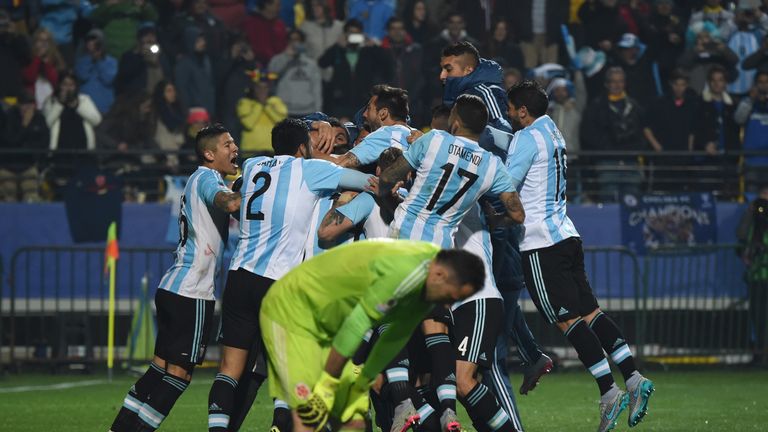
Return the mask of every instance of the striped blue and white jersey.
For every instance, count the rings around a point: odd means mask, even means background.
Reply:
[[[158,287],[186,297],[209,300],[214,300],[214,282],[222,264],[224,248],[228,237],[229,215],[216,207],[214,201],[216,194],[222,191],[230,191],[218,171],[201,166],[191,175],[186,184],[181,200],[179,218],[180,239],[175,254],[175,262],[162,278]]]
[[[567,163],[566,144],[561,133],[549,116],[545,115],[514,135],[506,162],[509,173],[520,193],[520,197],[525,213],[525,235],[520,244],[520,250],[524,251],[548,247],[568,238],[580,236],[566,213],[566,167]]]
[[[455,236],[455,243],[457,248],[461,248],[476,255],[482,259],[485,270],[485,281],[482,289],[478,291],[471,296],[461,301],[454,303],[451,307],[452,311],[464,304],[475,300],[489,298],[502,298],[497,286],[493,275],[492,258],[493,252],[489,230],[479,204],[475,204],[468,212],[460,224]]]
[[[407,138],[410,134],[412,129],[404,125],[393,125],[389,126],[383,126],[368,135],[356,146],[349,151],[356,156],[361,165],[365,165],[377,162],[381,153],[388,148],[395,147],[405,151],[410,147]]]
[[[342,206],[339,206],[336,210],[343,215],[348,218],[356,225],[363,222],[363,233],[366,239],[388,238],[389,232],[389,226],[381,217],[380,212],[380,208],[371,194],[366,192],[359,194],[348,203]]]
[[[238,243],[230,265],[231,271],[240,268],[270,279],[277,280],[301,262],[317,202],[337,189],[344,169],[327,161],[298,158],[291,156],[256,157],[246,160],[243,165],[242,205],[240,212],[240,233]]]
[[[454,136],[444,131],[433,130],[415,141],[404,154],[405,158],[416,171],[416,177],[408,195],[395,211],[394,219],[390,227],[390,237],[405,239],[428,241],[450,249],[454,244],[454,235],[459,223],[480,197],[486,194],[496,196],[503,192],[515,192],[514,187],[501,159],[480,147],[477,142],[461,137]]]
[[[753,84],[755,75],[757,71],[756,69],[748,70],[743,70],[741,64],[745,58],[751,55],[760,48],[759,40],[755,33],[750,31],[737,31],[729,38],[728,47],[740,58],[735,67],[738,73],[736,79],[727,85],[727,91],[732,94],[741,95],[748,93]]]

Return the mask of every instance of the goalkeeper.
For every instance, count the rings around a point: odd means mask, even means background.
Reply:
[[[336,247],[299,265],[274,284],[263,300],[260,319],[264,342],[268,355],[269,390],[272,397],[287,401],[291,408],[296,431],[323,431],[331,418],[334,426],[361,418],[368,408],[368,388],[377,375],[408,341],[414,329],[436,304],[450,304],[471,295],[484,285],[484,267],[479,257],[462,250],[442,250],[432,243],[401,240],[369,240]],[[376,342],[360,371],[348,360],[355,352],[367,331],[378,324],[389,324],[388,330]]]

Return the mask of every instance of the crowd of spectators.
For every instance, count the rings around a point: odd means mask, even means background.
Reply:
[[[320,111],[347,121],[364,105],[373,84],[386,83],[409,91],[411,126],[428,127],[434,107],[441,105],[440,54],[445,45],[467,40],[504,69],[504,85],[508,87],[524,77],[538,78],[551,97],[550,114],[568,141],[570,165],[591,164],[602,193],[639,192],[647,183],[649,159],[636,155],[675,152],[654,165],[676,173],[656,182],[661,190],[668,181],[674,190],[688,174],[678,167],[712,164],[735,167],[741,160],[730,151],[768,151],[768,0],[244,0],[0,0],[0,149],[14,149],[0,164],[0,200],[36,201],[52,194],[42,185],[65,179],[86,157],[49,150],[112,150],[109,158],[98,161],[122,173],[144,171],[150,165],[156,174],[184,174],[194,163],[185,152],[199,127],[215,120],[231,130],[243,153],[269,152],[271,126],[288,116],[299,117]],[[768,156],[745,157],[747,184],[768,178]],[[625,151],[634,152],[586,158],[579,151]]]

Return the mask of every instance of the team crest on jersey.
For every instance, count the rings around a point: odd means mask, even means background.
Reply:
[[[389,310],[397,304],[397,300],[396,299],[392,299],[385,303],[379,304],[375,307],[377,311],[383,314],[387,313]]]
[[[295,387],[295,392],[297,397],[302,400],[307,400],[311,392],[310,388],[304,383],[298,383]]]

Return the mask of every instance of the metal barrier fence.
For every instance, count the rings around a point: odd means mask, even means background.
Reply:
[[[735,244],[654,250],[641,258],[625,247],[585,247],[585,267],[593,289],[603,309],[610,314],[622,329],[639,361],[667,364],[734,364],[752,361],[752,355],[767,346],[765,312],[768,295],[750,305],[747,287],[742,278],[744,267],[736,253]],[[75,364],[86,367],[105,358],[108,292],[103,274],[104,252],[100,247],[40,247],[20,248],[12,257],[9,272],[9,286],[0,293],[0,361],[13,368],[29,365],[43,365],[52,369]],[[121,248],[118,264],[116,341],[118,345],[117,357],[121,362],[131,361],[124,345],[132,326],[131,321],[142,300],[142,279],[146,276],[147,296],[144,300],[151,304],[158,281],[174,258],[167,248]],[[577,356],[560,332],[545,322],[535,309],[525,293],[521,301],[529,323],[540,343],[566,363],[578,364]],[[217,286],[222,287],[226,272],[222,271]],[[753,292],[768,293],[768,287],[764,286]],[[145,346],[144,352],[151,353],[153,347]]]
[[[694,192],[713,192],[722,200],[743,199],[744,193],[761,181],[768,166],[757,159],[768,156],[767,150],[730,151],[712,155],[702,151],[689,152],[619,151],[569,151],[567,157],[568,172],[567,193],[570,202],[617,202],[623,193]],[[133,199],[153,201],[162,199],[164,192],[163,175],[189,175],[196,169],[197,165],[193,150],[169,152],[158,149],[133,149],[121,151],[103,149],[93,150],[60,149],[56,150],[0,149],[0,166],[20,172],[29,167],[27,162],[21,165],[13,163],[15,156],[22,155],[35,158],[38,174],[32,176],[46,184],[43,195],[45,199],[60,200],[65,186],[77,171],[85,167],[96,167],[121,177],[125,194]],[[263,153],[242,153],[242,159]],[[175,160],[175,164],[169,165],[168,158]]]
[[[9,271],[9,286],[0,300],[0,358],[12,368],[33,364],[44,365],[53,369],[73,364],[88,365],[106,356],[108,292],[104,270],[104,249],[99,247],[70,247],[41,246],[21,248],[13,254]],[[173,260],[171,250],[160,248],[121,248],[117,269],[116,316],[116,340],[120,346],[126,341],[131,325],[131,319],[142,298],[141,281],[146,275],[150,302],[153,297],[154,287]]]
[[[752,360],[752,353],[755,342],[752,329],[756,325],[749,320],[749,301],[744,275],[744,265],[738,255],[738,245],[716,245],[652,250],[644,259],[644,288],[640,308],[643,312],[642,332],[645,336],[645,355],[647,360],[664,364],[725,364],[744,363]]]

